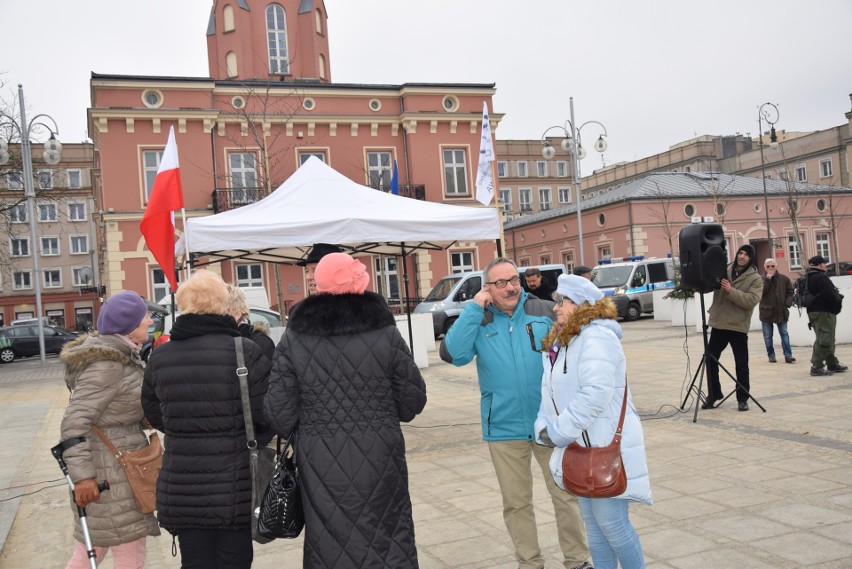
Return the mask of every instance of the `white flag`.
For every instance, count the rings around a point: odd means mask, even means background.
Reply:
[[[494,183],[491,163],[495,158],[490,126],[490,120],[488,114],[487,104],[483,100],[483,113],[479,160],[476,181],[476,199],[485,206],[489,205],[494,196]]]

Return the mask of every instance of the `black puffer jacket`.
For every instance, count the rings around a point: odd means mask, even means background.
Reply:
[[[142,402],[145,414],[154,427],[165,433],[165,455],[157,487],[157,507],[160,524],[169,531],[188,528],[237,530],[250,527],[251,484],[245,431],[233,338],[241,336],[232,317],[212,315],[185,314],[178,317],[172,329],[170,341],[153,351],[146,368],[142,392]],[[248,369],[252,412],[257,428],[265,424],[262,408],[271,363],[254,342],[243,338],[243,348]]]
[[[286,436],[298,421],[297,454],[306,522],[303,568],[307,569],[380,568],[406,569],[418,567],[401,421],[411,421],[423,408],[426,402],[425,383],[382,297],[369,292],[364,294],[322,295],[306,298],[293,309],[286,332],[276,350],[265,409],[275,431]]]
[[[808,285],[811,292],[816,295],[811,305],[807,307],[807,313],[825,312],[837,315],[841,312],[843,298],[825,271],[818,268],[811,267],[808,271]]]

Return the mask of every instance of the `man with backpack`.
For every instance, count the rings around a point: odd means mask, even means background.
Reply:
[[[841,311],[843,298],[826,273],[826,259],[818,255],[809,259],[809,269],[806,274],[807,280],[807,289],[814,297],[806,307],[809,319],[809,328],[813,329],[816,335],[811,360],[812,366],[810,372],[810,376],[828,376],[835,373],[848,371],[848,366],[841,365],[835,354],[835,339],[836,317]],[[800,292],[800,297],[805,296]]]

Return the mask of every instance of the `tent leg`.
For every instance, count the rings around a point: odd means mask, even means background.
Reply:
[[[405,300],[406,308],[405,313],[407,317],[409,342],[409,345],[412,355],[415,353],[413,337],[413,329],[411,319],[410,297],[409,290],[409,282],[407,261],[404,243],[401,243],[401,247],[403,270],[403,277],[405,292]]]

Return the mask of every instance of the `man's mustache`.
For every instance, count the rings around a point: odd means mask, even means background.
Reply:
[[[520,291],[518,290],[510,290],[512,291],[508,291],[502,295],[505,298],[511,298],[519,295]]]

